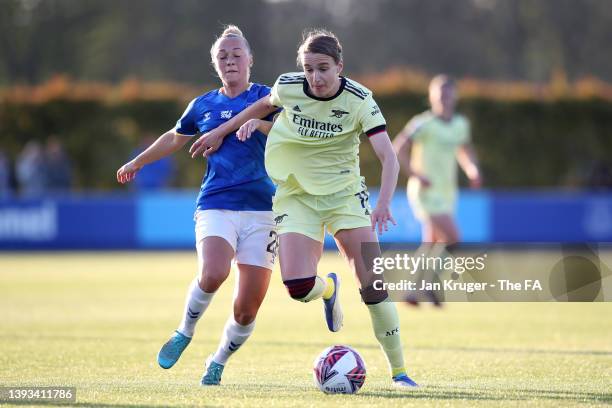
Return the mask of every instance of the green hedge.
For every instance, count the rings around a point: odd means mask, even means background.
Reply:
[[[471,119],[473,140],[477,150],[487,187],[496,188],[580,186],[588,185],[589,170],[596,161],[609,164],[612,156],[612,102],[601,100],[560,100],[549,102],[524,101],[516,102],[476,99],[465,99],[460,102],[459,110]],[[0,107],[0,147],[14,159],[25,143],[32,139],[44,140],[50,135],[55,135],[64,141],[67,151],[74,162],[76,185],[81,190],[118,188],[114,178],[116,169],[127,160],[141,138],[148,133],[160,134],[172,127],[185,108],[184,101],[169,100],[129,102],[114,104],[92,101],[55,100],[44,104],[1,102]],[[377,100],[388,121],[389,133],[393,138],[409,118],[427,108],[426,96],[420,94],[380,95]],[[191,160],[186,152],[175,154],[179,169],[174,184],[178,187],[198,187],[205,166],[202,160]],[[361,150],[362,171],[371,187],[378,184],[380,173],[378,161],[368,143],[363,143]]]
[[[486,187],[495,188],[549,187],[588,187],[593,166],[597,162],[610,168],[612,164],[612,102],[603,100],[512,101],[503,101],[473,98],[460,100],[458,110],[470,119],[472,128],[472,138],[480,161]],[[425,95],[404,94],[376,98],[388,121],[389,133],[393,139],[410,117],[428,108]],[[362,162],[368,162],[363,170],[371,186],[379,178],[373,166],[376,159],[371,150],[362,146]]]

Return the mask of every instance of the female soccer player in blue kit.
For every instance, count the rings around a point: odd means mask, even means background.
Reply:
[[[282,278],[292,298],[306,303],[322,297],[329,330],[336,332],[342,327],[343,317],[338,299],[339,279],[333,272],[324,279],[317,275],[317,265],[322,253],[325,228],[331,233],[360,283],[361,295],[370,315],[375,335],[388,361],[393,384],[402,387],[413,387],[418,385],[407,376],[400,337],[397,311],[386,292],[374,289],[375,276],[366,258],[379,255],[375,227],[381,233],[393,219],[389,207],[397,179],[399,166],[386,130],[386,122],[370,91],[358,83],[340,75],[343,65],[341,45],[335,35],[321,29],[307,34],[298,50],[298,62],[304,71],[280,75],[269,96],[263,98],[232,119],[200,138],[191,148],[192,156],[213,154],[226,135],[239,128],[237,136],[247,142],[258,123],[251,121],[271,114],[279,107],[283,108],[269,134],[266,146],[265,163],[268,173],[277,186],[273,207],[279,229],[280,243],[280,263]],[[365,133],[382,165],[381,188],[376,208],[370,210],[367,190],[359,168],[359,135]]]
[[[181,324],[158,354],[158,365],[167,369],[173,366],[192,339],[197,321],[205,311],[219,287],[228,277],[233,259],[237,263],[238,271],[237,288],[233,310],[226,323],[221,341],[216,352],[207,359],[201,385],[218,385],[228,358],[244,344],[254,329],[256,315],[268,288],[277,245],[276,229],[271,210],[274,187],[264,168],[265,135],[258,131],[246,144],[234,137],[226,139],[216,154],[208,158],[208,165],[197,200],[197,209],[195,214],[196,246],[198,257],[198,274],[189,287]],[[224,86],[197,97],[191,102],[174,128],[161,136],[142,153],[117,171],[117,180],[122,183],[131,181],[143,166],[178,151],[195,135],[212,130],[271,92],[269,87],[249,82],[253,58],[249,44],[239,29],[229,25],[211,47],[211,59]],[[272,122],[257,121],[254,126],[265,132],[269,131]]]

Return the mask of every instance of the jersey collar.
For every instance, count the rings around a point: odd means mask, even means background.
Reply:
[[[251,90],[253,83],[251,82],[249,82],[248,86],[245,91],[244,91],[240,94],[232,98],[228,97],[225,93],[222,92],[222,87],[217,89],[218,95],[221,95],[228,99],[233,100],[238,98]]]
[[[305,95],[313,99],[320,101],[329,101],[334,99],[340,95],[343,91],[345,87],[346,83],[346,78],[341,76],[340,78],[341,82],[340,86],[337,92],[333,96],[322,98],[323,97],[318,97],[312,94],[309,89],[308,83],[306,79],[304,79],[303,84],[303,91]]]

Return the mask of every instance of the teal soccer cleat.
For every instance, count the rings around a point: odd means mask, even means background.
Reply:
[[[169,369],[177,362],[180,357],[182,353],[189,344],[192,338],[175,331],[171,338],[164,344],[158,354],[158,362],[161,367],[165,369]]]
[[[205,364],[206,370],[201,380],[201,385],[204,386],[216,385],[220,385],[222,373],[225,366],[214,362],[212,354],[207,359]]]

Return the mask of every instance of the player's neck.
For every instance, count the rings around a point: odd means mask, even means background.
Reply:
[[[229,98],[233,98],[241,94],[249,88],[250,84],[247,80],[246,82],[234,83],[230,83],[224,84],[220,91],[222,93]]]
[[[447,122],[451,121],[454,115],[454,111],[450,110],[432,110],[433,114],[438,118],[442,120]]]
[[[341,86],[342,82],[340,78],[339,76],[330,90],[326,95],[323,95],[324,98],[328,98],[333,96],[337,94]]]

